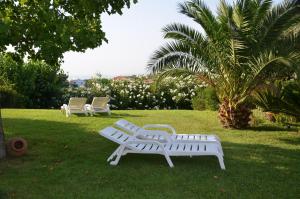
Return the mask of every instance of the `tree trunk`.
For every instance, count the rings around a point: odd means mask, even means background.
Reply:
[[[225,128],[229,128],[240,129],[245,128],[249,126],[250,117],[251,113],[252,113],[250,108],[245,105],[241,105],[236,108],[233,107],[227,100],[223,100],[222,104],[220,105],[219,112],[219,118],[222,124]]]
[[[5,145],[4,132],[3,124],[2,120],[1,109],[1,93],[0,96],[0,159],[4,159],[6,156],[6,149]]]

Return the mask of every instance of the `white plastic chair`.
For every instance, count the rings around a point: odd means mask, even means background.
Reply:
[[[92,103],[93,104],[87,105],[86,104],[88,111],[89,109],[90,114],[92,115],[96,113],[101,113],[105,112],[108,113],[109,116],[111,113],[110,107],[108,103],[110,100],[110,98],[108,97],[94,97]]]
[[[190,143],[179,141],[171,141],[167,143],[163,143],[153,140],[144,140],[140,139],[135,136],[129,135],[119,130],[112,127],[108,127],[99,131],[99,134],[116,143],[120,145],[110,156],[107,161],[112,165],[116,165],[119,163],[121,156],[126,155],[127,153],[150,154],[159,154],[164,156],[168,163],[170,167],[175,167],[170,157],[173,156],[217,156],[221,169],[225,170],[225,167],[223,157],[218,145],[216,142],[204,142],[206,141],[190,142]]]
[[[73,97],[69,99],[69,103],[67,104],[63,104],[63,106],[61,106],[61,111],[66,114],[66,117],[70,117],[72,113],[82,113],[86,115],[88,115],[88,111],[85,106],[87,99],[85,98],[75,97]]]

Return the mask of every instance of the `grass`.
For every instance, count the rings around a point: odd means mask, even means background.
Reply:
[[[23,137],[29,141],[29,151],[26,156],[19,158],[9,158],[0,162],[0,198],[142,198],[283,198],[300,198],[300,179],[300,132],[296,129],[287,129],[267,124],[246,130],[225,130],[219,125],[216,112],[201,111],[114,111],[111,117],[103,115],[95,117],[74,116],[67,118],[57,110],[35,110],[3,109],[4,124],[7,138],[17,136]],[[138,155],[130,154],[122,158],[118,166],[113,167],[106,162],[106,158],[113,152],[117,145],[98,135],[98,130],[112,124],[120,118],[124,118],[140,125],[147,123],[168,123],[174,126],[179,133],[215,133],[221,137],[225,156],[226,171],[220,170],[216,157],[178,157],[172,158],[175,165],[173,169],[169,168],[163,156],[155,155]]]

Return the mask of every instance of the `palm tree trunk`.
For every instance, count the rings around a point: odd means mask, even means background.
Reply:
[[[6,149],[5,145],[4,132],[3,124],[2,120],[1,109],[1,92],[0,95],[0,159],[4,159],[6,156]]]
[[[222,104],[220,105],[219,112],[219,118],[222,124],[225,128],[230,128],[239,129],[246,128],[249,126],[250,116],[252,113],[250,108],[245,105],[241,105],[236,108],[229,103],[228,100],[223,100]]]

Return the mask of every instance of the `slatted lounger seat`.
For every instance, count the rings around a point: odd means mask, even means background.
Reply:
[[[191,142],[190,143],[178,141],[174,141],[163,143],[153,140],[143,140],[131,135],[129,135],[119,130],[112,127],[108,127],[100,131],[99,134],[116,143],[120,145],[117,149],[108,159],[111,165],[117,165],[122,155],[126,155],[128,153],[151,154],[158,154],[163,155],[166,159],[170,167],[174,167],[174,166],[169,156],[217,156],[221,169],[225,169],[224,161],[223,160],[223,156],[219,148],[218,143],[214,142],[205,141]]]
[[[215,142],[219,144],[222,155],[223,155],[223,151],[222,149],[221,142],[218,136],[214,135],[202,134],[177,134],[175,129],[172,126],[164,124],[149,124],[145,125],[142,127],[140,127],[126,120],[123,119],[116,122],[115,126],[124,130],[129,133],[138,137],[141,139],[154,140],[156,140],[160,142],[177,141],[186,142],[195,142],[202,141],[211,142]],[[153,128],[160,129],[166,129],[172,132],[172,134],[169,134],[168,131],[158,130],[153,130]],[[147,129],[151,127],[151,130]]]

